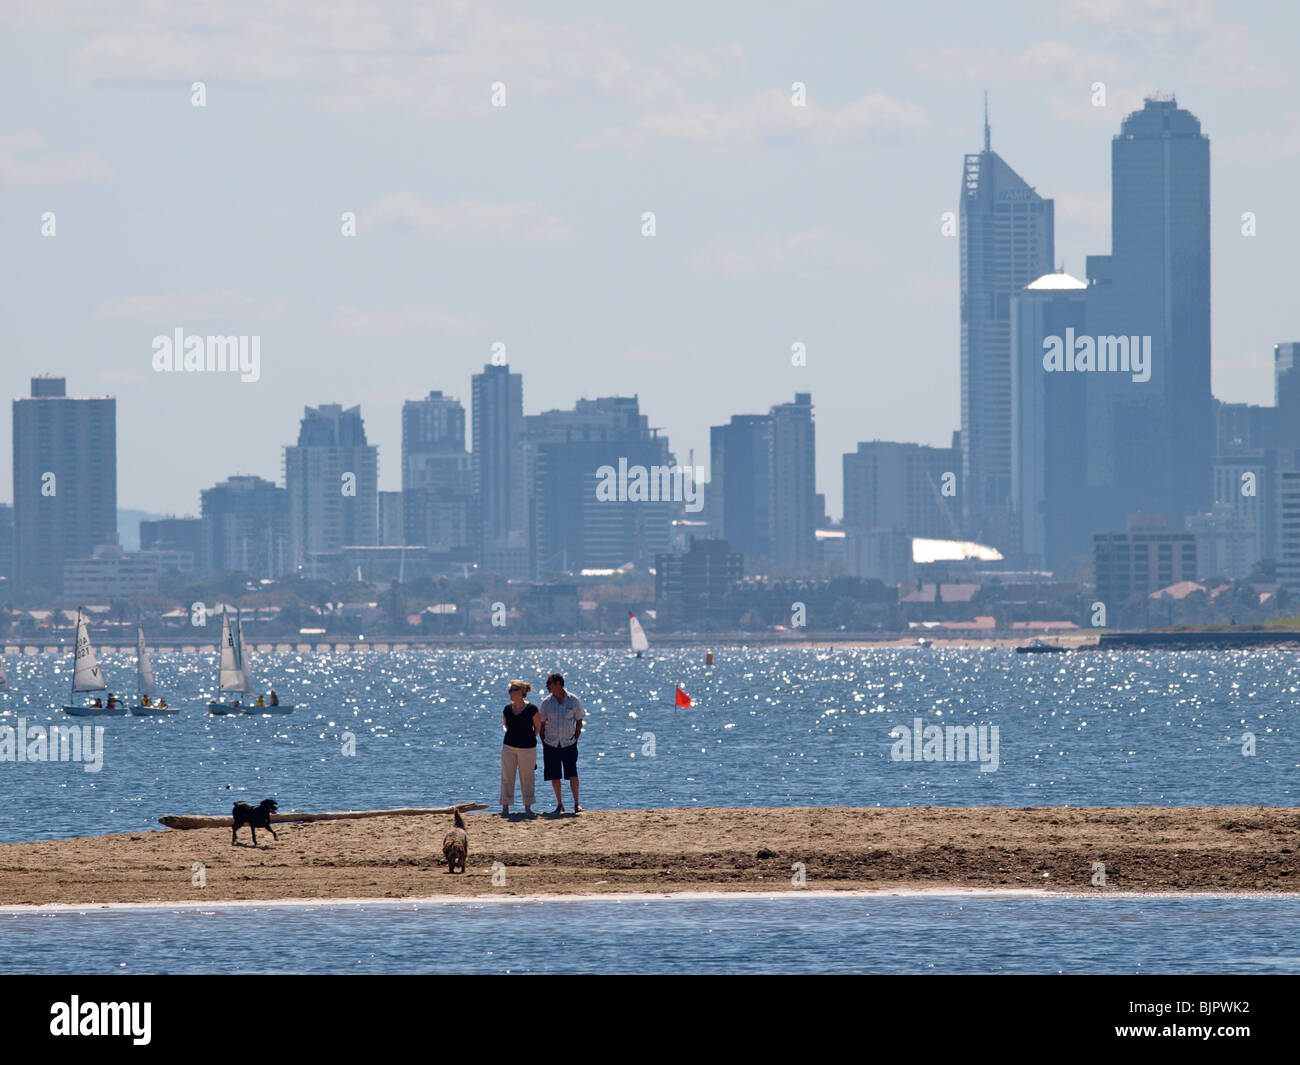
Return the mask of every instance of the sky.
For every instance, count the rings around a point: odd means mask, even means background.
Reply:
[[[176,0],[7,0],[0,16],[0,396],[28,395],[31,375],[66,375],[70,394],[118,397],[118,506],[197,515],[199,490],[238,472],[278,480],[305,405],[360,403],[370,442],[379,445],[381,490],[400,489],[400,405],[438,389],[470,402],[470,379],[503,343],[510,368],[523,374],[525,413],[571,407],[576,398],[634,394],[681,460],[708,467],[709,427],[811,391],[816,415],[818,484],[834,517],[841,513],[841,456],[865,439],[949,445],[959,422],[958,238],[943,234],[943,212],[956,211],[963,154],[981,150],[983,91],[989,92],[993,149],[1055,205],[1057,260],[1082,277],[1085,255],[1109,252],[1110,137],[1149,92],[1173,92],[1211,138],[1213,390],[1224,401],[1272,402],[1272,345],[1300,338],[1295,290],[1300,109],[1292,52],[1300,38],[1300,4],[1198,0],[1046,0],[982,3],[715,2],[386,3],[363,0]],[[155,336],[259,336],[259,378],[153,370]],[[11,468],[11,432],[0,432],[0,467]],[[1254,213],[1255,236],[1243,236],[1242,213]],[[792,344],[804,344],[807,365],[793,365]]]

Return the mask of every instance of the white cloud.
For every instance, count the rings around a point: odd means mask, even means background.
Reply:
[[[875,262],[875,255],[866,245],[823,228],[788,235],[770,232],[747,238],[716,238],[688,257],[689,265],[698,272],[736,278],[776,272],[810,273],[828,269],[862,269]]]
[[[1247,25],[1218,18],[1211,0],[1065,0],[1063,15],[1071,21],[1094,23],[1105,40],[1119,43],[1126,49],[1141,48],[1146,67],[1163,66],[1176,71],[1194,72],[1197,83],[1218,88],[1279,88],[1289,86],[1288,67],[1273,51],[1254,40]],[[1228,8],[1234,15],[1242,11],[1240,5]],[[1278,40],[1285,48],[1290,41]]]
[[[421,329],[464,334],[480,331],[482,325],[473,319],[461,317],[441,308],[424,305],[409,305],[399,309],[365,309],[352,306],[343,306],[330,318],[325,327],[328,331],[353,335],[376,336],[390,336],[412,329]]]
[[[657,142],[683,142],[725,150],[748,146],[769,140],[799,138],[818,143],[842,142],[865,136],[907,134],[925,129],[929,121],[920,106],[879,93],[870,94],[836,109],[810,99],[806,106],[794,107],[789,93],[776,88],[743,96],[724,105],[697,102],[671,110],[648,114],[627,125],[612,128],[581,140],[582,147],[614,147],[635,153]]]
[[[468,199],[449,204],[431,204],[411,194],[402,193],[384,197],[362,213],[358,223],[362,226],[395,228],[420,231],[441,240],[470,244],[497,242],[520,244],[542,244],[559,243],[570,239],[572,234],[565,220],[532,203],[492,203]]]
[[[156,325],[160,323],[184,327],[192,323],[255,317],[261,319],[278,317],[288,305],[279,297],[260,307],[252,296],[242,292],[217,290],[181,292],[149,297],[139,296],[105,301],[96,309],[94,317],[98,319],[126,319]]]
[[[490,85],[505,82],[509,104],[566,88],[583,86],[642,103],[678,101],[685,97],[677,79],[715,77],[742,56],[738,44],[721,44],[698,49],[677,44],[643,60],[633,54],[642,43],[620,28],[594,16],[537,17],[488,0],[436,0],[409,5],[370,0],[230,0],[215,5],[186,0],[165,4],[152,0],[44,0],[38,5],[0,5],[0,24],[44,32],[71,31],[84,39],[69,60],[72,79],[80,84],[150,81],[185,86],[195,79],[207,81],[210,101],[227,85],[296,86],[313,95],[321,107],[335,113],[361,113],[388,108],[424,117],[453,119],[491,112]]]
[[[1114,55],[1104,52],[1089,52],[1057,39],[1033,42],[1017,55],[1010,57],[995,55],[986,50],[968,50],[952,45],[938,45],[929,51],[912,55],[912,64],[919,73],[946,82],[970,82],[982,84],[996,84],[1051,77],[1057,80],[1079,83],[1083,92],[1093,81],[1118,76],[1125,68],[1124,62]]]
[[[33,130],[9,134],[0,134],[0,184],[27,185],[46,185],[87,181],[92,182],[103,182],[113,179],[113,173],[109,165],[92,152],[65,154],[51,154],[42,136]]]
[[[1066,0],[1063,6],[1064,17],[1072,20],[1098,23],[1113,35],[1152,36],[1165,36],[1176,33],[1206,29],[1214,23],[1214,14],[1211,0]]]
[[[1283,123],[1266,133],[1252,133],[1216,141],[1215,154],[1219,160],[1256,166],[1292,160],[1300,157],[1300,115],[1293,114]]]

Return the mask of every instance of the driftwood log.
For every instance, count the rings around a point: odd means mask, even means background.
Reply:
[[[464,812],[486,809],[488,805],[481,803],[461,803],[439,808],[401,808],[313,813],[299,813],[289,812],[272,814],[269,820],[273,823],[311,822],[330,820],[381,817],[450,814],[457,810]],[[195,829],[229,827],[233,826],[233,818],[229,816],[183,815],[164,815],[157,820],[166,827],[178,829]]]

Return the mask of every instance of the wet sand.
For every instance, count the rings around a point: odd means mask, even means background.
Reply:
[[[1300,809],[1245,807],[985,808],[912,807],[908,808],[792,808],[589,811],[578,816],[507,819],[488,812],[467,815],[470,857],[465,875],[447,873],[440,849],[451,818],[430,816],[276,825],[279,841],[260,831],[255,849],[245,828],[233,847],[228,829],[174,830],[0,845],[0,905],[75,904],[564,895],[631,893],[1020,889],[1081,893],[1300,892]],[[1105,883],[1096,886],[1097,862],[1105,864]]]

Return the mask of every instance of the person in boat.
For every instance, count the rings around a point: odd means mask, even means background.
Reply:
[[[151,707],[151,697],[147,694],[142,696],[142,700],[141,703],[142,707],[148,708]]]
[[[158,705],[158,709],[166,709],[167,706],[165,698],[160,698]]]
[[[535,796],[536,748],[541,719],[538,707],[525,699],[532,687],[528,682],[516,679],[509,682],[508,690],[510,702],[503,710],[505,735],[501,751],[501,795],[502,817],[509,815],[509,808],[513,801],[516,774],[520,782],[525,816],[531,816]]]
[[[112,709],[116,708],[116,699],[114,694],[109,693],[107,700],[107,709]]]
[[[92,708],[98,709],[103,707],[100,698],[97,697],[92,700]]]
[[[269,697],[269,702],[271,706],[278,706],[279,704],[278,696],[275,690],[271,689]]]
[[[266,704],[265,700],[263,696],[259,694],[256,700],[255,706],[260,707],[264,707]]]

